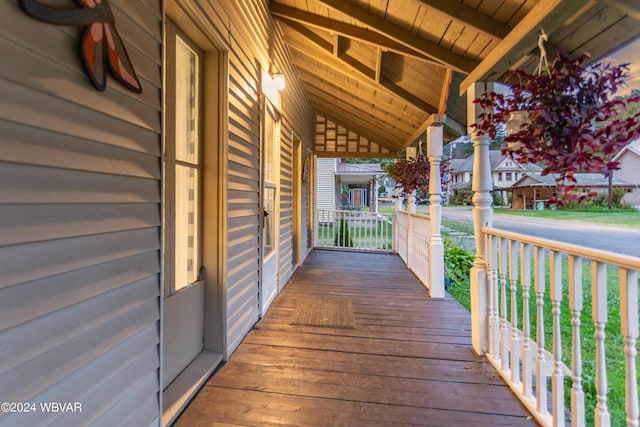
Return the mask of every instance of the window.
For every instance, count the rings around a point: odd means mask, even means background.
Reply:
[[[506,175],[505,178],[506,181],[512,181],[512,173],[510,172],[506,172],[505,175]]]
[[[167,25],[167,54],[172,56],[166,63],[175,65],[167,67],[167,128],[165,144],[165,240],[166,244],[165,273],[165,294],[170,295],[199,280],[201,260],[201,188],[202,172],[200,119],[200,81],[201,53],[172,25]]]
[[[498,172],[498,181],[502,181],[503,180],[503,176],[502,172]]]
[[[279,134],[280,136],[279,118],[277,113],[269,101],[265,99],[265,107],[263,137],[263,162],[264,178],[263,201],[264,216],[263,221],[263,245],[264,255],[270,254],[274,249],[274,235],[277,231],[275,204],[277,193],[278,167],[277,155],[279,148]]]

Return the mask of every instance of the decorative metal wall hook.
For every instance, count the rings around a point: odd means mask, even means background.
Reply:
[[[53,24],[84,27],[81,42],[81,55],[85,68],[94,87],[100,91],[105,91],[107,83],[107,66],[115,78],[128,89],[136,93],[142,93],[142,87],[138,79],[125,47],[115,27],[115,20],[107,0],[75,0],[83,8],[64,9],[44,5],[35,0],[20,0],[20,6],[29,16],[40,21]]]

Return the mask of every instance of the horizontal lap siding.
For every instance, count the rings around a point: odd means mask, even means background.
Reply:
[[[224,10],[230,24],[227,41],[229,50],[228,173],[227,281],[226,285],[227,317],[227,356],[232,353],[258,319],[259,228],[260,182],[260,70],[272,65],[272,71],[285,72],[287,87],[283,93],[280,205],[281,213],[280,230],[279,277],[281,285],[291,277],[292,251],[291,241],[292,235],[292,133],[296,132],[308,147],[312,141],[312,115],[310,105],[294,72],[282,40],[282,34],[267,9],[267,1],[244,1],[223,0],[207,2],[212,10]]]
[[[0,71],[0,271],[0,401],[81,402],[82,414],[0,414],[0,426],[54,425],[144,426],[157,422],[159,415],[159,335],[161,188],[160,150],[161,114],[161,10],[159,1],[111,0],[117,27],[144,88],[141,95],[132,93],[110,77],[106,92],[98,92],[91,86],[79,56],[79,30],[42,23],[25,15],[14,0],[0,4],[0,55],[7,59]]]

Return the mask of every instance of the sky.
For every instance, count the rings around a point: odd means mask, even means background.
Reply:
[[[626,79],[627,86],[619,89],[617,95],[623,96],[629,94],[632,89],[640,89],[640,39],[606,58],[606,60],[610,61],[613,66],[622,63],[629,63],[628,77]]]

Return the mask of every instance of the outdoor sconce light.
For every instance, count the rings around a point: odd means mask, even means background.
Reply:
[[[284,74],[279,73],[273,74],[264,72],[262,82],[262,91],[265,95],[272,103],[275,106],[280,107],[280,93],[285,87],[285,81]]]
[[[417,149],[418,148],[414,147],[409,146],[411,147],[406,147],[406,159],[408,160],[416,157],[417,153]]]
[[[274,89],[278,91],[282,91],[285,87],[285,79],[284,74],[280,73],[276,73],[271,76],[272,81]]]

